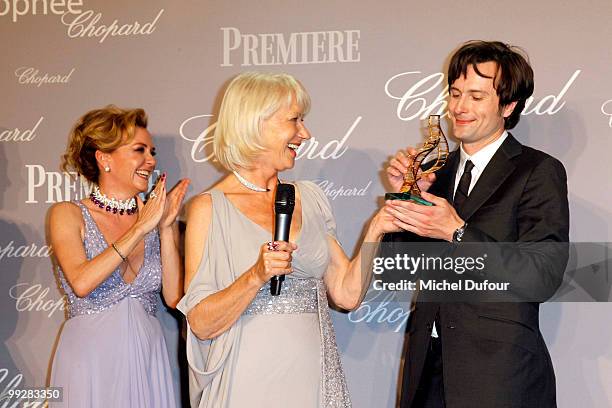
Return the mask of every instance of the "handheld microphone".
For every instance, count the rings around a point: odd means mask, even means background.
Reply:
[[[295,200],[295,189],[293,185],[280,183],[277,186],[275,197],[275,216],[274,239],[276,241],[289,241],[289,237],[292,215],[294,210]],[[271,284],[270,288],[272,297],[280,295],[282,283],[285,278],[284,274],[271,277]]]

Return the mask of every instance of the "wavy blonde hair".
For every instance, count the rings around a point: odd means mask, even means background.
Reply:
[[[105,153],[110,153],[122,145],[130,142],[133,138],[137,127],[146,129],[148,120],[146,113],[143,109],[123,109],[113,105],[109,105],[103,108],[89,111],[76,122],[69,135],[67,147],[61,158],[60,169],[65,172],[75,171],[90,181],[97,184],[100,172],[95,154],[98,149]]]
[[[253,161],[264,149],[262,137],[262,126],[264,121],[269,118],[282,107],[289,107],[294,99],[304,114],[308,113],[310,106],[310,97],[301,83],[291,75],[283,73],[246,72],[235,77],[231,82],[226,90],[221,104],[213,140],[213,148],[215,156],[221,165],[230,171],[251,167]]]

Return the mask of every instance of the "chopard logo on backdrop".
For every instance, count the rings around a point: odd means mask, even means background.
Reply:
[[[15,70],[15,75],[19,84],[24,85],[32,85],[38,87],[48,84],[65,84],[69,82],[71,77],[75,70],[73,67],[67,74],[57,73],[47,73],[45,72],[41,73],[37,68],[31,67],[20,67]]]
[[[46,313],[48,317],[52,317],[56,312],[65,310],[65,302],[66,294],[56,299],[48,298],[49,292],[52,290],[48,287],[44,287],[40,284],[19,283],[9,288],[9,297],[15,300],[15,307],[18,312],[42,312]]]
[[[386,324],[394,328],[394,332],[398,333],[405,328],[407,322],[409,317],[410,311],[403,308],[406,303],[398,302],[394,297],[393,293],[388,293],[381,291],[371,297],[368,296],[358,308],[348,313],[347,317],[350,322],[357,323],[375,323]]]
[[[335,200],[339,197],[364,197],[372,184],[371,180],[366,183],[359,186],[353,186],[337,185],[333,182],[324,178],[323,180],[313,180],[323,190],[324,194],[328,196],[331,200]]]
[[[280,65],[337,63],[360,62],[359,40],[361,35],[359,30],[325,31],[282,33],[269,33],[245,34],[235,27],[221,27],[223,42],[223,53],[221,67],[228,67],[237,64],[241,66],[257,66]]]
[[[165,9],[160,9],[156,16],[150,21],[143,24],[139,21],[135,21],[131,23],[120,23],[118,19],[114,19],[110,24],[98,24],[102,17],[101,13],[96,13],[92,10],[88,10],[78,14],[65,13],[61,19],[62,23],[67,27],[67,35],[71,38],[89,38],[93,37],[98,38],[98,43],[103,43],[108,37],[123,36],[150,35],[155,31],[157,22],[163,13]]]
[[[5,244],[0,244],[0,260],[11,258],[48,258],[51,253],[51,247],[46,245],[38,245],[34,243],[31,243],[27,245],[15,245],[15,242],[12,240]]]
[[[46,15],[61,16],[61,23],[67,27],[67,37],[72,38],[90,38],[94,37],[102,44],[108,37],[123,36],[150,35],[155,31],[157,23],[165,9],[160,9],[155,16],[149,16],[150,20],[144,23],[137,21],[126,23],[115,19],[109,23],[101,23],[102,13],[91,10],[83,10],[83,0],[0,0],[0,17],[10,18],[13,23],[17,23],[20,17],[31,15]]]
[[[18,128],[10,129],[3,130],[0,134],[0,142],[29,142],[35,139],[37,135],[36,132],[39,126],[45,118],[42,115],[38,120],[35,125],[28,129],[22,130]]]
[[[214,116],[210,114],[196,115],[186,119],[179,127],[179,135],[186,141],[192,144],[191,153],[192,160],[197,163],[214,160],[214,155],[212,151],[213,135],[216,123],[210,125],[201,131],[203,125],[210,118]],[[347,142],[362,118],[358,116],[349,128],[342,138],[331,140],[323,144],[314,137],[301,144],[297,151],[296,159],[306,158],[307,159],[320,159],[325,160],[330,159],[334,160],[340,158],[347,150]]]
[[[612,99],[611,99],[604,102],[601,107],[601,111],[603,115],[608,117],[609,119],[609,123],[608,121],[609,127],[611,127],[612,129]]]
[[[437,95],[436,91],[445,81],[444,73],[436,73],[426,76],[420,71],[409,71],[392,76],[385,84],[385,94],[391,98],[398,101],[396,112],[398,119],[405,121],[416,119],[425,119],[430,115],[446,115],[448,95],[448,88],[447,84]],[[565,105],[564,97],[582,71],[577,69],[557,93],[544,96],[537,103],[532,95],[527,101],[522,115],[553,115],[560,111]],[[426,98],[430,93],[434,93],[433,99]]]

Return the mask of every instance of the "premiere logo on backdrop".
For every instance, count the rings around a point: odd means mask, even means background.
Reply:
[[[43,85],[54,84],[67,84],[70,80],[72,75],[76,69],[72,68],[69,72],[64,74],[60,73],[56,73],[40,72],[36,67],[20,67],[15,70],[15,75],[19,84],[22,85],[30,85],[40,87]]]
[[[79,176],[74,172],[49,171],[43,165],[37,164],[26,164],[25,166],[27,173],[27,195],[26,204],[35,204],[42,202],[49,204],[63,201],[80,200],[89,196],[94,186],[84,178]],[[157,168],[149,178],[149,191],[160,174],[160,170]]]
[[[396,112],[398,119],[405,121],[416,119],[424,120],[430,115],[446,115],[448,99],[448,88],[444,73],[435,73],[427,76],[420,71],[408,71],[392,76],[385,84],[385,92],[388,97],[398,101]],[[582,71],[577,69],[562,87],[558,93],[544,96],[536,103],[533,96],[527,100],[522,115],[554,115],[564,107],[565,103],[563,99]],[[443,84],[445,85],[440,92],[436,92]]]
[[[214,160],[214,156],[212,147],[214,130],[216,123],[207,126],[207,124],[213,115],[209,114],[197,115],[188,118],[182,122],[179,128],[179,133],[182,139],[191,144],[191,157],[194,162],[199,163]],[[301,144],[297,151],[296,160],[303,158],[309,159],[334,160],[339,159],[347,150],[350,137],[363,118],[359,115],[348,129],[344,136],[338,139],[333,139],[325,143],[320,142],[314,137]]]
[[[75,172],[66,173],[58,171],[49,171],[43,166],[39,164],[27,164],[25,167],[27,171],[27,197],[26,204],[35,204],[41,201],[47,203],[53,203],[62,201],[79,200],[88,196],[93,188],[84,178],[78,177]]]
[[[609,118],[609,123],[608,121],[609,127],[611,127],[612,129],[612,99],[611,99],[604,102],[601,107],[601,111],[603,115]]]
[[[158,22],[165,9],[160,9],[156,15],[147,10],[143,10],[144,20],[137,20],[130,22],[125,22],[114,19],[109,23],[100,12],[84,9],[84,0],[0,0],[0,18],[9,19],[14,23],[18,23],[21,17],[32,15],[33,16],[48,15],[60,17],[61,22],[66,28],[68,38],[96,38],[99,43],[103,43],[108,37],[144,36],[152,34],[155,30]]]
[[[343,63],[360,62],[359,42],[361,34],[360,30],[342,30],[306,32],[278,33],[244,33],[235,27],[221,27],[223,46],[222,67],[230,67],[236,64],[242,66],[263,66],[309,64]]]
[[[30,142],[35,139],[37,135],[36,132],[41,123],[43,122],[44,118],[42,115],[38,120],[32,127],[25,129],[16,128],[3,130],[0,134],[0,142]]]

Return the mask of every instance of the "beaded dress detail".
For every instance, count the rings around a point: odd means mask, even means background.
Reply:
[[[68,318],[80,315],[98,313],[116,304],[126,297],[130,297],[138,300],[148,314],[155,316],[161,283],[161,269],[160,246],[156,228],[144,237],[145,245],[145,254],[143,264],[134,281],[130,284],[126,283],[120,273],[119,267],[101,284],[88,295],[82,298],[76,296],[67,282],[62,271],[59,267],[58,272],[62,287],[67,296]],[[81,209],[85,225],[85,236],[84,245],[86,253],[88,259],[92,259],[101,253],[109,246],[92,217],[88,209],[81,202],[75,202]]]
[[[177,406],[167,348],[160,324],[155,315],[157,308],[161,283],[160,243],[157,230],[153,230],[144,237],[145,254],[142,266],[132,284],[125,282],[118,268],[102,283],[86,296],[78,298],[68,283],[62,270],[58,268],[59,281],[66,294],[68,318],[63,327],[53,361],[50,386],[63,387],[63,402],[49,405],[53,407],[92,407],[96,408],[117,407],[146,407],[161,408]],[[85,229],[83,246],[88,259],[93,259],[106,249],[108,245],[86,206],[77,201],[82,213]]]

